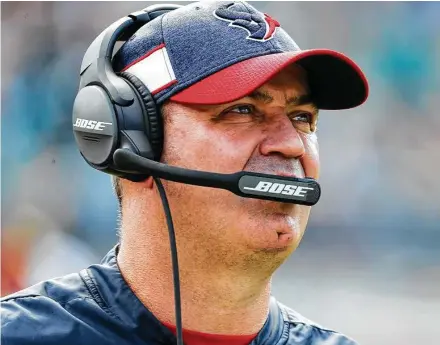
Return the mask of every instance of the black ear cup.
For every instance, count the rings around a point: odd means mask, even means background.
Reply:
[[[103,88],[96,85],[90,85],[80,90],[75,99],[73,107],[73,114],[72,119],[73,123],[73,131],[76,143],[83,157],[90,163],[97,166],[104,167],[111,162],[113,153],[118,143],[118,136],[119,130],[114,107],[106,92]]]
[[[163,130],[162,119],[160,114],[160,110],[158,109],[153,97],[145,85],[135,76],[127,72],[121,72],[119,75],[128,81],[134,87],[141,97],[141,101],[142,101],[145,108],[144,115],[144,122],[148,138],[153,150],[156,161],[160,159],[162,153],[163,143]]]
[[[132,13],[114,22],[93,41],[88,48],[83,58],[80,70],[80,89],[77,95],[73,109],[73,128],[76,142],[82,156],[90,166],[100,171],[133,181],[141,181],[146,179],[149,175],[143,171],[132,170],[117,165],[114,159],[115,153],[120,149],[131,152],[137,156],[151,160],[160,160],[163,147],[163,126],[161,113],[147,87],[136,77],[126,72],[116,73],[112,60],[116,44],[127,41],[138,30],[146,24],[166,13],[182,7],[181,5],[153,5],[143,10]]]

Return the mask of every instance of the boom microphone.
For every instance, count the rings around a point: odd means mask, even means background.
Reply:
[[[224,189],[229,191],[237,195],[244,197],[268,200],[312,206],[316,204],[319,200],[321,192],[319,184],[313,178],[297,178],[243,171],[230,174],[214,173],[188,169],[168,165],[136,155],[136,154],[126,149],[118,149],[114,152],[113,159],[114,163],[122,170],[128,172],[137,172],[141,171],[152,176],[176,182],[194,185]]]

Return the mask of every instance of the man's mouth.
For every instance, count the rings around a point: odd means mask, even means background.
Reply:
[[[296,174],[292,173],[285,172],[279,171],[278,171],[274,173],[275,175],[280,176],[286,177],[299,178],[304,178],[304,176],[300,176]],[[302,175],[304,175],[303,173]]]

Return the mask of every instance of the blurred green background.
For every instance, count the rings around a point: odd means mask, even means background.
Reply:
[[[362,344],[388,345],[393,344],[439,344],[440,326],[440,163],[440,2],[250,2],[260,10],[274,16],[302,49],[317,48],[336,49],[354,58],[365,71],[371,86],[370,98],[363,107],[341,112],[321,111],[318,134],[321,148],[323,194],[319,204],[313,208],[310,222],[301,246],[276,274],[272,291],[282,301],[313,320],[354,337]],[[1,7],[1,129],[2,158],[1,166],[2,296],[44,279],[76,271],[99,260],[116,242],[117,204],[111,188],[110,177],[89,168],[76,149],[71,128],[71,109],[79,81],[78,74],[83,54],[96,35],[119,17],[157,2],[2,2]]]

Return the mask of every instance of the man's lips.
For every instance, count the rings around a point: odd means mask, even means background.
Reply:
[[[296,178],[304,178],[304,176],[299,176],[293,173],[278,171],[274,173],[275,175],[280,176]]]
[[[266,171],[259,171],[249,170],[245,169],[244,171],[254,172],[256,173],[265,174],[269,175],[286,177],[299,178],[305,178],[304,174],[295,174],[290,172],[280,171],[273,172],[273,171],[268,172]]]

